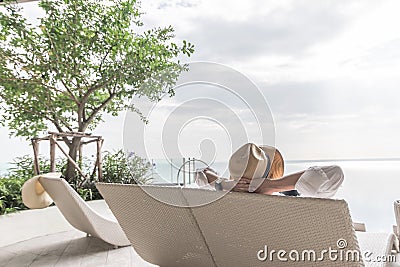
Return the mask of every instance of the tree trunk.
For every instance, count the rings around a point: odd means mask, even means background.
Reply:
[[[76,161],[78,152],[80,145],[81,141],[81,137],[73,137],[70,148],[69,149],[69,156],[75,161]],[[76,174],[74,165],[69,161],[68,161],[67,166],[66,173],[65,175],[68,182],[74,181],[76,177],[75,178],[75,174]]]

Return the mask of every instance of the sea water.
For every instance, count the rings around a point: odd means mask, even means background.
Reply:
[[[5,162],[0,162],[0,177],[5,176],[7,173],[7,171],[10,166],[10,164]]]
[[[285,174],[291,173],[304,170],[311,166],[316,166],[337,165],[342,168],[345,176],[344,182],[337,193],[336,198],[341,199],[345,199],[348,203],[353,221],[366,223],[367,231],[381,231],[385,232],[392,231],[392,226],[395,222],[393,207],[393,202],[400,198],[400,160],[362,160],[358,161],[286,161]],[[181,159],[172,161],[172,165],[167,161],[154,161],[156,167],[153,171],[154,183],[183,183],[183,177],[182,172],[183,168],[179,171],[183,161]],[[228,177],[227,162],[217,162],[210,165],[223,176]],[[185,183],[193,182],[195,176],[186,171]],[[205,166],[196,162],[198,168]],[[188,164],[184,164],[187,171],[188,169]],[[194,169],[192,165],[190,169]]]

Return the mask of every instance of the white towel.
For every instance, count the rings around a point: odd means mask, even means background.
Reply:
[[[295,188],[302,196],[307,197],[330,198],[334,196],[342,183],[344,179],[344,175],[342,170],[339,166],[333,165],[334,166],[311,167],[304,172],[296,183]]]

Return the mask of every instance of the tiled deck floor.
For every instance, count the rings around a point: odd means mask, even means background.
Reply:
[[[35,238],[0,248],[0,267],[7,267],[38,266],[42,267],[59,266],[69,266],[73,267],[84,266],[96,266],[119,267],[130,266],[145,267],[156,266],[143,261],[130,246],[114,249],[113,246],[93,237],[88,237],[83,233],[76,230],[72,230],[64,232]]]

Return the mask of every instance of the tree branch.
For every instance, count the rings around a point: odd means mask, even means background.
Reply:
[[[88,118],[84,123],[86,127],[91,123],[98,113],[101,110],[105,107],[106,107],[109,102],[118,94],[114,92],[115,93],[110,94],[110,95],[102,104],[95,108],[93,110],[91,114]]]
[[[61,126],[57,119],[57,118],[53,113],[53,118],[49,117],[46,113],[42,112],[40,112],[32,108],[28,108],[21,104],[24,104],[19,102],[14,102],[13,104],[16,108],[21,110],[27,113],[29,113],[37,116],[42,117],[53,123],[56,128],[59,132],[64,132],[64,131]],[[0,98],[6,101],[7,104],[7,99],[5,95],[0,92]],[[63,141],[66,143],[69,147],[70,144],[68,139]],[[72,129],[67,125],[65,125],[65,127],[72,131]],[[62,123],[65,124],[65,122]]]
[[[136,65],[132,64],[130,65],[126,65],[119,68],[117,72],[116,70],[115,73],[108,79],[102,83],[95,85],[89,88],[82,98],[81,102],[84,103],[86,102],[90,95],[91,94],[95,91],[99,89],[103,88],[109,84],[123,72],[124,70],[134,66]]]
[[[61,62],[57,52],[58,52],[56,47],[49,33],[46,28],[46,30],[45,31],[48,37],[51,44],[52,49],[54,54],[55,54],[57,61],[57,63],[55,64],[59,65],[60,63]],[[79,102],[75,95],[66,84],[62,78],[60,76],[60,80],[66,89],[73,101],[74,100],[78,105],[79,103]],[[59,75],[60,74],[58,70],[60,68],[57,68],[56,71]]]
[[[69,86],[67,86],[63,79],[60,79],[61,82],[67,91],[74,102],[79,105],[80,103],[76,96],[73,93],[70,89]]]
[[[99,66],[98,71],[100,74],[102,71],[102,67],[111,50],[113,47],[112,45],[110,48],[106,53],[102,59]]]
[[[83,95],[82,99],[82,103],[85,103],[91,94],[95,91],[104,87],[112,81],[117,75],[118,74],[114,74],[111,78],[104,82],[100,84],[95,85],[88,89],[86,93]]]
[[[22,82],[27,83],[32,83],[45,87],[46,89],[53,90],[60,93],[65,93],[65,91],[63,91],[55,87],[49,85],[45,83],[39,78],[32,75],[32,78],[30,79],[16,78],[9,78],[7,79],[1,78],[0,81],[19,82],[18,83]],[[79,101],[78,100],[72,92],[72,91],[69,90],[64,83],[65,82],[61,80],[63,84],[67,90],[69,94],[69,98],[79,105]]]

